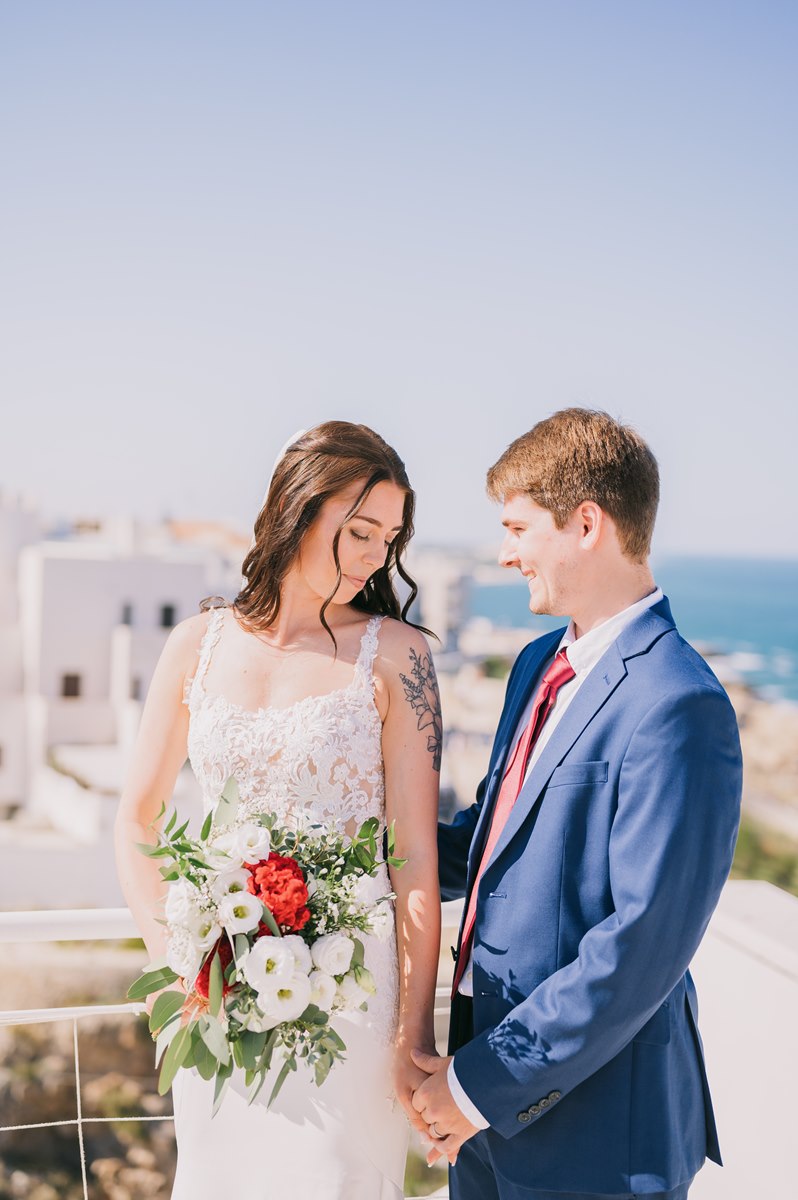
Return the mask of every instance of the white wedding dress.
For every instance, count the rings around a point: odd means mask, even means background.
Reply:
[[[216,1200],[220,1197],[245,1195],[253,1200],[401,1200],[409,1127],[391,1085],[391,1050],[397,1019],[398,981],[396,942],[394,933],[387,941],[365,936],[365,960],[375,979],[378,993],[369,1000],[368,1010],[334,1018],[334,1025],[346,1044],[346,1062],[336,1063],[320,1089],[302,1063],[290,1074],[270,1110],[266,1106],[272,1087],[270,1075],[256,1101],[249,1107],[242,1073],[234,1074],[216,1117],[211,1116],[213,1087],[194,1071],[179,1071],[173,1087],[178,1160],[172,1200]],[[238,781],[242,805],[251,812],[275,811],[281,823],[291,825],[310,817],[350,833],[369,817],[385,820],[380,718],[374,702],[373,664],[382,617],[368,620],[351,684],[326,695],[306,697],[290,707],[249,710],[205,690],[204,678],[217,642],[224,653],[225,608],[212,610],[194,678],[187,682],[185,699],[190,715],[188,742],[190,763],[201,786],[206,810],[216,801],[230,774]],[[391,891],[386,867],[374,881],[375,897]]]

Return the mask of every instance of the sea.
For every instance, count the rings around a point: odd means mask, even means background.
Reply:
[[[724,668],[767,700],[785,700],[798,704],[798,560],[774,560],[680,557],[664,557],[653,562],[654,577],[667,596],[680,633],[708,657],[723,655]],[[468,616],[486,617],[498,625],[545,631],[562,626],[563,620],[532,615],[528,607],[528,590],[520,575],[503,582],[470,584]]]

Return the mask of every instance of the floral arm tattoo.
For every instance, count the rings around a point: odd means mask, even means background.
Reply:
[[[416,714],[418,731],[427,730],[427,749],[433,754],[433,769],[439,773],[441,766],[442,736],[442,719],[439,693],[435,670],[430,653],[420,658],[414,649],[410,649],[410,656],[412,665],[410,678],[404,674],[400,674],[406,698]]]

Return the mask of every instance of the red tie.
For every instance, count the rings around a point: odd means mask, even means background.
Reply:
[[[470,958],[476,912],[478,885],[524,782],[529,757],[542,728],[554,704],[560,687],[575,677],[575,672],[568,661],[565,650],[561,650],[543,675],[534,702],[529,722],[517,744],[505,772],[491,818],[491,822],[477,873],[471,891],[462,934],[453,985],[452,996],[457,992],[467,963]]]

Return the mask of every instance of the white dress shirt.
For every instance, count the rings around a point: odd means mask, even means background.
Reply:
[[[559,688],[553,706],[532,749],[526,771],[526,779],[575,696],[589,674],[627,625],[643,612],[663,599],[662,589],[657,588],[654,592],[623,610],[578,638],[572,620],[556,650],[567,650],[567,658],[575,673],[574,677]],[[453,1060],[449,1066],[447,1078],[453,1099],[470,1122],[480,1128],[488,1128],[488,1123],[465,1092],[457,1079]],[[511,761],[512,751],[524,732],[530,720],[537,692],[535,688],[520,718],[510,749],[507,761]],[[473,996],[473,968],[470,956],[458,988],[461,995]]]

